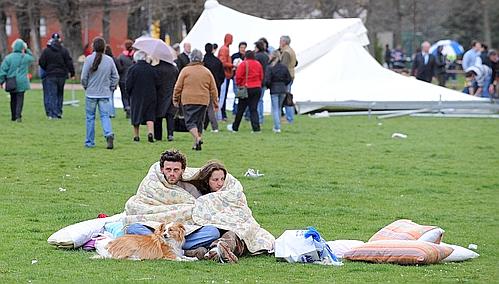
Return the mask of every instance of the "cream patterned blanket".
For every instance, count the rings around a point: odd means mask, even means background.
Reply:
[[[220,229],[233,231],[243,240],[251,253],[256,253],[264,251],[273,252],[274,248],[275,237],[259,225],[252,215],[251,209],[248,207],[242,184],[235,178],[228,173],[224,186],[220,191],[204,195],[196,199],[181,187],[167,183],[160,169],[159,161],[151,166],[147,175],[140,184],[137,193],[126,202],[125,209],[125,223],[129,224],[133,223],[164,222],[181,222],[185,224],[188,234],[201,226],[212,225]],[[198,173],[199,169],[195,168],[187,168],[183,175],[183,180],[188,181]]]

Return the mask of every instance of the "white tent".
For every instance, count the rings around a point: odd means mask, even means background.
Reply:
[[[183,42],[190,42],[193,48],[203,50],[206,43],[216,43],[221,46],[226,33],[232,34],[234,39],[230,49],[231,54],[237,52],[239,41],[246,41],[251,49],[255,41],[262,37],[266,37],[272,47],[278,48],[280,35],[290,35],[291,45],[297,54],[298,64],[292,90],[301,113],[328,107],[345,108],[402,108],[425,107],[429,104],[436,104],[442,101],[460,103],[475,102],[482,103],[487,101],[472,97],[444,88],[405,77],[383,68],[363,47],[368,44],[367,31],[360,19],[314,19],[268,20],[248,15],[221,5],[215,0],[207,0],[202,14]],[[264,99],[266,112],[270,111],[270,97],[267,92]],[[233,94],[229,89],[227,108],[231,109]]]

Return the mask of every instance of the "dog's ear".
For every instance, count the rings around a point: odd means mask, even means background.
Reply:
[[[159,227],[157,229],[158,232],[163,232],[165,229],[166,224],[165,223],[161,223]]]

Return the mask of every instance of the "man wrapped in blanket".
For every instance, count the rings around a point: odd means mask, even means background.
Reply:
[[[186,227],[186,241],[183,247],[186,256],[232,263],[238,261],[237,257],[242,255],[245,251],[255,254],[273,251],[275,239],[271,234],[259,226],[248,206],[240,183],[222,167],[210,167],[212,170],[209,177],[214,176],[212,192],[196,188],[193,183],[199,186],[199,177],[203,169],[186,168],[186,157],[177,150],[168,150],[161,155],[160,161],[152,165],[148,173],[139,186],[137,193],[128,200],[125,206],[127,229],[127,234],[150,234],[158,222],[182,222]],[[223,175],[220,174],[223,169]]]

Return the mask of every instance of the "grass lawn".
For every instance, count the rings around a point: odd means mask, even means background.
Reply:
[[[499,120],[475,119],[401,118],[383,121],[382,126],[372,117],[346,117],[315,119],[304,116],[298,117],[294,125],[284,125],[282,134],[277,135],[271,132],[271,118],[267,117],[261,134],[250,134],[249,123],[244,123],[237,134],[227,132],[223,123],[219,134],[206,133],[202,152],[191,151],[191,136],[185,133],[177,133],[173,142],[148,143],[143,128],[140,143],[132,143],[132,129],[120,109],[112,123],[116,135],[115,150],[106,150],[99,122],[97,128],[96,149],[83,148],[85,132],[84,103],[82,92],[77,94],[82,103],[80,107],[65,107],[63,121],[48,121],[44,114],[41,91],[27,92],[22,123],[11,122],[8,97],[0,90],[0,192],[2,197],[0,201],[0,283],[42,283],[81,282],[92,283],[145,281],[176,283],[188,282],[205,283],[318,283],[335,282],[497,282],[499,278],[499,147]],[[285,230],[315,226],[326,239],[359,239],[365,241],[380,228],[399,218],[408,218],[418,223],[438,225],[446,231],[444,242],[466,246],[475,243],[481,256],[473,261],[415,267],[345,262],[344,267],[329,267],[278,262],[271,256],[244,257],[237,265],[223,265],[205,261],[190,263],[159,261],[141,261],[89,260],[92,254],[78,250],[57,250],[46,243],[47,238],[58,229],[76,222],[93,218],[102,212],[110,215],[123,211],[126,200],[132,195],[151,164],[157,161],[161,152],[174,146],[188,155],[188,165],[199,167],[209,159],[221,159],[231,172],[243,182],[249,205],[259,223],[277,237]],[[250,167],[258,169],[266,175],[259,179],[247,179],[242,174]],[[393,132],[409,134],[406,140],[390,139]]]

